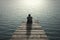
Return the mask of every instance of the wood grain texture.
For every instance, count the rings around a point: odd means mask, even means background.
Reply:
[[[22,26],[19,26],[12,36],[13,37],[9,40],[48,40],[47,36],[45,32],[39,24],[38,22],[33,22],[33,24],[28,26],[27,26],[26,22],[24,22],[20,25]],[[29,28],[30,28],[30,29],[29,30]]]

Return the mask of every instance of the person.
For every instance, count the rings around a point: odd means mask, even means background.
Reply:
[[[27,24],[32,24],[32,19],[31,14],[28,14],[27,20]]]
[[[28,14],[27,20],[26,29],[27,40],[28,40],[31,34],[32,26],[32,19],[31,14]]]

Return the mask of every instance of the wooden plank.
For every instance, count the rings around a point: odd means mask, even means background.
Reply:
[[[31,30],[31,32],[41,32],[45,30],[43,30]],[[26,32],[28,30],[16,30],[16,32]]]
[[[26,34],[26,32],[15,32],[14,35],[19,35]],[[45,34],[45,32],[31,32],[31,34]]]
[[[27,27],[29,26],[26,26],[26,22],[24,22],[21,24],[22,25],[18,27],[16,31],[17,32],[13,32],[15,33],[13,34],[11,39],[9,40],[48,40],[47,35],[46,36],[45,32],[39,24],[40,23],[34,22],[30,28],[32,29],[28,29]]]
[[[22,39],[18,38],[20,39],[15,38],[10,40],[28,40],[25,38],[20,38]],[[31,39],[27,39],[30,40],[47,40],[45,39],[39,39],[41,38],[38,39],[34,38],[36,39],[33,38]]]
[[[42,39],[43,38],[47,38],[47,36],[45,35],[40,36],[42,35],[30,35],[29,39],[30,38],[38,38]],[[22,38],[26,38],[28,36],[24,35],[13,35],[13,38],[19,38],[17,39]]]

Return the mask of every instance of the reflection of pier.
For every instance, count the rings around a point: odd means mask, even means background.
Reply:
[[[17,28],[16,32],[14,32],[14,34],[12,36],[11,40],[48,40],[47,35],[46,36],[45,32],[41,27],[38,22],[33,22],[33,24],[28,24],[27,26],[25,22],[23,23],[22,24],[22,25]]]

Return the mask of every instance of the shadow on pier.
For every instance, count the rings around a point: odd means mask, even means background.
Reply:
[[[28,23],[27,25],[26,23],[26,32],[27,40],[28,40],[31,34],[32,27],[32,23]]]

